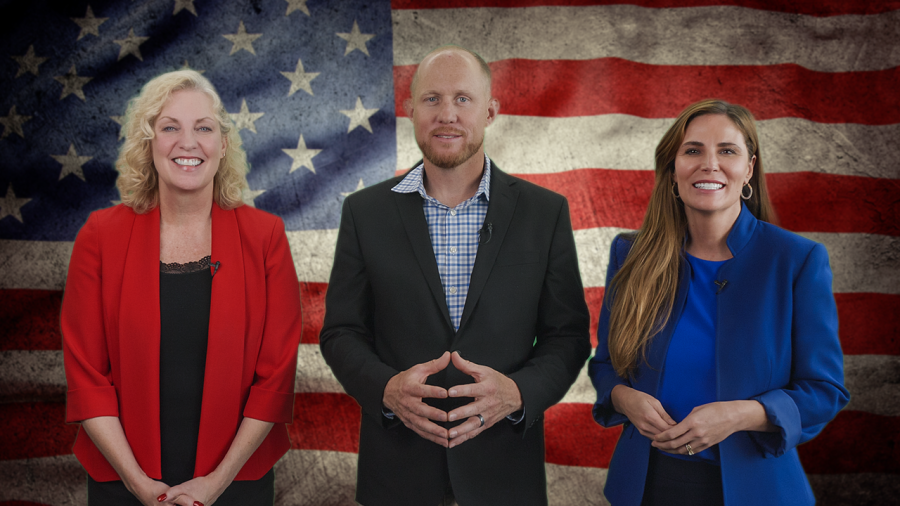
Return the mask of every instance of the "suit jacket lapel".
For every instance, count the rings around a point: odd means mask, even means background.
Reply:
[[[438,305],[442,311],[446,324],[452,328],[452,325],[442,283],[436,262],[427,222],[424,215],[422,199],[418,193],[403,193],[391,192],[394,196],[401,218],[414,253],[424,276]]]
[[[119,389],[129,393],[118,398],[123,412],[130,413],[132,417],[139,418],[148,430],[132,448],[137,457],[159,465],[159,385],[160,315],[159,292],[160,262],[160,216],[158,207],[147,213],[135,215],[125,261],[121,290],[119,325],[119,352],[122,382]],[[158,467],[145,470],[149,473],[158,473]]]
[[[491,272],[500,250],[513,215],[517,201],[518,193],[514,186],[516,182],[492,164],[490,200],[483,227],[491,226],[490,239],[480,244],[478,250],[459,327],[463,328],[477,303]]]
[[[212,235],[211,262],[220,262],[220,266],[213,279],[212,286],[209,330],[196,468],[213,468],[228,450],[228,445],[221,447],[221,441],[231,441],[237,430],[241,415],[241,384],[243,369],[244,339],[246,320],[245,272],[242,251],[242,242],[235,211],[223,211],[215,202],[212,206]]]

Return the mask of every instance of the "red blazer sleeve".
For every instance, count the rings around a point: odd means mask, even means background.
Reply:
[[[301,318],[299,285],[282,219],[275,219],[265,256],[266,300],[266,314],[262,342],[256,365],[254,378],[243,414],[247,417],[277,423],[290,423],[292,419],[297,353],[301,332]]]
[[[105,331],[101,290],[102,277],[101,273],[102,259],[97,216],[92,214],[77,236],[69,266],[61,314],[64,362],[68,389],[66,422],[78,422],[95,416],[119,416],[117,392],[113,384]]]

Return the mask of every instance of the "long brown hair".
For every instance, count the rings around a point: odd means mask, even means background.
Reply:
[[[683,244],[687,231],[687,221],[683,204],[672,192],[672,175],[675,169],[675,159],[683,141],[686,129],[692,120],[705,114],[722,114],[727,116],[742,133],[748,150],[748,159],[757,156],[750,183],[753,189],[751,198],[743,202],[758,219],[770,222],[776,219],[767,191],[755,120],[752,114],[744,107],[719,100],[710,99],[696,103],[686,108],[678,117],[657,146],[655,154],[655,183],[641,228],[633,237],[633,245],[629,254],[607,289],[607,300],[613,300],[610,310],[609,347],[612,364],[619,375],[624,378],[632,377],[639,360],[645,360],[649,341],[664,328],[670,318],[675,299],[683,254]]]

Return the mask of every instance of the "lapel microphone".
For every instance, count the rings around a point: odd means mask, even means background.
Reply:
[[[483,245],[491,241],[492,235],[492,223],[488,223],[482,227],[478,232],[480,237],[480,243],[484,238],[484,233],[486,229],[488,236],[487,240],[482,242]]]
[[[210,263],[211,266],[214,266],[214,270],[211,277],[214,277],[218,270],[220,266],[220,262],[218,261]]]
[[[718,289],[716,292],[717,295],[724,289],[728,282],[728,280],[724,280],[720,281],[716,280],[713,282],[717,285]]]

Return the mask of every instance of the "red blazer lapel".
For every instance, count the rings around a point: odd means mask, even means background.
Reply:
[[[120,414],[126,413],[135,418],[144,430],[142,434],[127,434],[135,455],[140,462],[150,463],[151,468],[143,470],[150,476],[160,476],[159,374],[160,320],[159,289],[160,217],[158,207],[148,213],[135,216],[125,262],[121,290],[118,343],[120,347],[121,381],[118,391],[127,393],[119,396]],[[123,427],[129,426],[123,418]]]
[[[236,432],[241,418],[241,384],[243,364],[246,317],[244,267],[241,236],[235,212],[222,210],[216,203],[212,205],[212,236],[211,263],[219,262],[219,267],[213,278],[208,343],[199,439],[195,472],[202,470],[212,470],[225,455]]]

